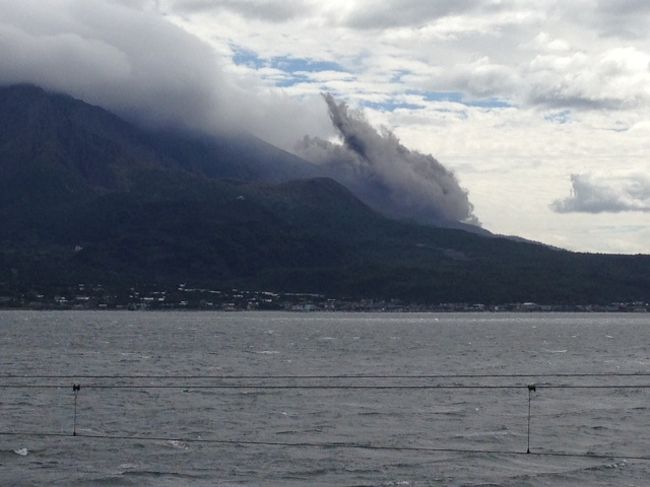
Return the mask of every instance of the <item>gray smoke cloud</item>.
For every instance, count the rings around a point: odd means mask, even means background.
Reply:
[[[341,143],[333,143],[318,137],[305,136],[295,149],[305,158],[326,168],[331,175],[349,188],[368,205],[390,216],[401,218],[410,218],[427,223],[440,223],[446,221],[454,221],[479,225],[466,191],[462,188],[454,174],[433,157],[406,148],[392,132],[384,128],[379,131],[372,127],[362,113],[352,110],[343,102],[339,103],[328,93],[324,95],[331,121],[341,139]]]
[[[571,179],[572,188],[570,197],[554,201],[550,208],[559,213],[599,213],[610,212],[614,213],[635,211],[642,212],[650,212],[650,179],[640,175],[621,178],[600,179],[590,175],[572,174]]]

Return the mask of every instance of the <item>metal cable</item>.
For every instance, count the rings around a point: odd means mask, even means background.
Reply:
[[[178,390],[250,390],[254,389],[263,390],[378,390],[431,390],[484,389],[526,389],[529,384],[483,385],[459,384],[409,385],[332,385],[328,384],[314,385],[277,385],[255,384],[233,384],[205,385],[185,384],[181,385],[173,384],[83,384],[83,389],[108,389],[141,390],[163,389]],[[534,384],[539,389],[650,389],[650,384],[621,384],[615,385],[609,384]],[[0,384],[0,389],[52,389],[69,388],[71,384]]]
[[[405,374],[401,375],[379,374],[303,375],[217,375],[159,375],[139,374],[133,375],[61,374],[0,374],[0,379],[114,379],[135,380],[139,379],[198,380],[202,379],[225,380],[246,380],[250,379],[265,380],[293,379],[302,380],[309,379],[322,380],[353,379],[450,379],[513,378],[578,377],[650,377],[650,372],[603,372],[601,373],[553,373],[507,374],[503,373],[491,374],[484,373],[478,374]]]
[[[484,449],[451,448],[447,447],[426,447],[387,445],[379,445],[367,443],[329,442],[288,442],[253,440],[244,440],[201,438],[166,437],[158,436],[123,435],[104,435],[79,433],[75,435],[63,433],[45,432],[14,432],[0,431],[0,436],[46,437],[67,438],[83,438],[97,440],[106,440],[172,442],[208,444],[217,444],[241,446],[262,446],[296,448],[302,448],[306,447],[328,449],[336,448],[393,451],[401,451],[439,453],[488,454],[538,456],[566,457],[596,459],[608,459],[613,460],[620,459],[646,461],[650,461],[650,456],[569,452],[547,451],[532,451],[528,453],[524,451],[510,450]]]

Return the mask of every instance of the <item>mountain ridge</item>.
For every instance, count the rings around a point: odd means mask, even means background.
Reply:
[[[20,88],[20,103],[8,101],[8,89],[0,89],[0,183],[6,192],[0,198],[0,289],[18,289],[42,284],[52,286],[78,282],[98,282],[125,287],[142,282],[171,284],[190,281],[215,287],[234,286],[296,292],[316,292],[336,296],[396,298],[416,302],[476,302],[607,303],[613,301],[650,300],[650,256],[603,256],[568,252],[497,237],[489,238],[460,230],[426,226],[388,219],[367,206],[345,187],[328,177],[307,177],[294,170],[295,159],[284,160],[291,180],[265,181],[263,175],[277,160],[258,160],[265,153],[245,152],[242,174],[260,168],[248,181],[232,179],[239,141],[229,142],[232,151],[219,155],[219,147],[192,146],[192,138],[167,134],[165,142],[103,110],[65,96]],[[176,151],[194,154],[183,160]],[[202,160],[205,150],[215,157]]]

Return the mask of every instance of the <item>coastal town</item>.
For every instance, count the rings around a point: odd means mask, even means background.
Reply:
[[[615,302],[607,304],[543,304],[531,302],[518,302],[498,304],[468,303],[447,303],[427,304],[411,303],[396,299],[363,299],[331,297],[322,294],[278,292],[260,290],[224,289],[211,289],[195,287],[182,283],[175,286],[112,288],[99,284],[80,283],[72,286],[44,290],[33,289],[14,292],[0,291],[0,309],[123,310],[176,310],[233,311],[284,311],[307,312],[321,311],[330,312],[339,311],[352,312],[650,312],[650,304],[646,302]]]

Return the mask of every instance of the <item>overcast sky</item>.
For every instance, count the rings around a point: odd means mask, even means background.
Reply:
[[[432,155],[455,174],[461,186],[468,191],[474,214],[485,228],[497,233],[512,234],[573,250],[650,254],[650,3],[646,0],[385,0],[381,1],[233,0],[0,0],[0,83],[27,81],[62,90],[151,124],[181,123],[208,131],[235,125],[243,126],[274,143],[292,151],[304,135],[334,140],[336,133],[328,119],[327,106],[320,94],[325,92],[363,112],[372,126],[390,128],[406,148]]]

